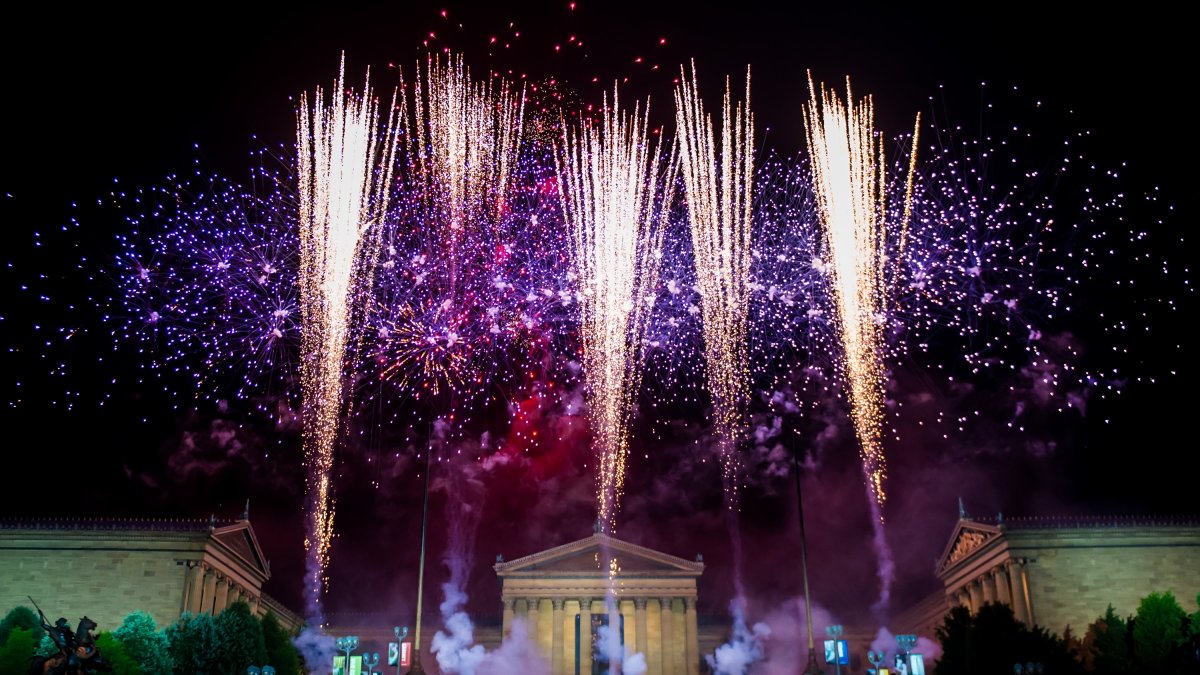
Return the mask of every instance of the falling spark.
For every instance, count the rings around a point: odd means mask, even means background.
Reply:
[[[361,97],[344,91],[344,56],[329,100],[318,87],[310,109],[307,94],[302,97],[298,119],[300,271],[301,351],[302,386],[305,400],[304,441],[308,479],[309,521],[305,545],[310,557],[305,588],[310,610],[319,615],[320,594],[327,583],[326,573],[334,519],[334,500],[331,487],[333,456],[342,411],[345,356],[352,331],[352,320],[360,313],[362,300],[370,296],[370,285],[379,246],[379,234],[387,205],[396,148],[396,102],[394,97],[386,126],[379,128],[379,104],[369,87],[369,70]]]
[[[818,93],[810,78],[810,101],[805,110],[806,135],[812,160],[812,174],[825,245],[831,260],[829,268],[842,345],[842,360],[854,425],[874,510],[882,520],[886,466],[881,437],[885,380],[883,319],[889,290],[883,274],[886,260],[887,214],[885,170],[882,137],[876,134],[873,124],[873,102],[869,96],[856,106],[848,79],[845,103],[823,85]],[[905,227],[910,211],[912,172],[916,162],[911,162],[905,198]]]
[[[589,414],[598,451],[597,503],[600,522],[612,532],[623,486],[628,445],[628,424],[644,364],[643,343],[659,268],[663,232],[674,196],[675,153],[671,152],[666,176],[660,176],[663,139],[651,146],[647,112],[639,117],[637,106],[631,116],[621,112],[615,87],[611,108],[605,99],[600,121],[566,133],[556,157],[563,213],[570,233],[572,261],[579,283],[580,328],[583,362],[590,393]]]
[[[416,134],[409,140],[420,145],[412,153],[417,159],[419,173],[424,179],[424,193],[433,213],[433,219],[444,228],[444,243],[448,251],[448,286],[452,300],[458,284],[458,254],[466,229],[484,224],[497,217],[504,210],[510,177],[517,165],[523,130],[524,95],[503,81],[473,82],[461,56],[445,59],[431,57],[426,63],[423,79],[418,76],[414,100]]]
[[[712,398],[728,508],[737,509],[737,445],[744,426],[744,403],[748,398],[748,332],[751,285],[751,210],[753,190],[753,115],[750,109],[750,75],[747,69],[745,102],[733,105],[728,78],[723,104],[720,144],[718,149],[711,115],[707,114],[699,97],[694,63],[690,82],[681,68],[681,84],[675,92],[680,164],[687,197],[688,215],[699,290],[705,350],[707,381]]]

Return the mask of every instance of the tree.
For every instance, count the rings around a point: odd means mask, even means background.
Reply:
[[[31,631],[21,627],[14,627],[9,632],[6,640],[0,648],[0,675],[23,675],[29,672],[36,644]]]
[[[224,609],[215,621],[218,642],[221,672],[227,675],[240,675],[246,672],[248,665],[262,665],[267,658],[262,627],[245,602],[237,602]]]
[[[945,615],[942,625],[937,628],[935,634],[943,649],[943,653],[934,670],[935,675],[954,675],[967,672],[967,640],[971,625],[971,615],[968,609],[957,605]]]
[[[23,628],[29,632],[36,643],[44,633],[39,619],[33,610],[25,606],[16,606],[0,621],[0,646],[5,643],[11,631],[16,628]]]
[[[953,608],[936,634],[943,647],[943,654],[935,669],[935,675],[1011,675],[1014,663],[1041,663],[1046,672],[1058,674],[1083,673],[1082,665],[1072,656],[1068,643],[1040,628],[1031,629],[1015,619],[1011,609],[1006,604],[984,604],[974,616],[967,609],[959,607]]]
[[[269,612],[261,619],[261,625],[267,657],[265,662],[274,667],[278,675],[303,675],[300,655],[293,642],[290,635],[285,631],[274,614]]]
[[[1112,605],[1109,605],[1104,616],[1098,618],[1089,628],[1090,650],[1093,655],[1093,671],[1100,675],[1119,675],[1129,672],[1130,665],[1128,641],[1129,637],[1128,622],[1117,615]]]
[[[174,667],[169,648],[169,642],[165,634],[158,630],[153,617],[143,611],[135,611],[125,617],[120,627],[113,631],[114,637],[121,641],[129,655],[140,665],[141,672],[154,675],[170,673]]]
[[[1132,627],[1132,634],[1134,658],[1141,673],[1156,673],[1163,672],[1173,649],[1182,643],[1183,639],[1184,622],[1186,614],[1170,591],[1163,593],[1152,593],[1141,600]]]
[[[218,652],[219,647],[215,622],[209,613],[192,614],[184,612],[176,623],[166,629],[166,633],[170,646],[170,652],[176,675],[219,675],[219,669]]]
[[[141,675],[141,670],[137,662],[127,652],[124,645],[110,632],[105,632],[96,636],[95,643],[102,657],[112,668],[113,675]]]

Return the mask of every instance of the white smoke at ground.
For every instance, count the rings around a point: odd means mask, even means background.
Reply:
[[[330,672],[333,658],[337,653],[335,638],[325,633],[318,625],[317,627],[307,627],[294,639],[293,643],[302,656],[310,674],[319,674],[323,675]]]
[[[891,663],[895,656],[901,651],[895,636],[891,633],[887,627],[880,627],[875,638],[871,643],[870,650],[883,653],[886,658],[885,663]],[[942,653],[941,645],[935,640],[918,635],[915,647],[910,652],[923,655],[926,662],[939,659]]]
[[[524,619],[514,618],[509,634],[495,651],[486,654],[479,664],[476,672],[480,675],[550,675],[550,666],[541,655],[538,647],[530,638],[527,624]]]
[[[450,573],[448,580],[442,584],[443,600],[439,607],[445,629],[436,631],[431,644],[431,649],[442,672],[474,675],[485,657],[484,647],[474,644],[474,624],[464,609],[468,599],[466,589],[474,559],[476,534],[482,513],[485,489],[481,476],[483,469],[480,464],[462,458],[474,456],[489,444],[486,434],[478,443],[470,443],[455,452],[441,453],[449,458],[430,467],[438,472],[438,478],[431,482],[431,491],[445,493],[448,529],[447,546],[443,561]],[[444,443],[446,424],[438,419],[433,436],[434,447],[440,449]]]
[[[730,609],[733,619],[732,634],[728,642],[720,646],[710,655],[706,655],[707,663],[715,675],[745,675],[753,665],[762,660],[765,654],[765,643],[773,632],[765,622],[757,622],[751,627],[747,626],[744,615],[744,603],[736,598],[731,602]]]
[[[602,625],[597,630],[596,643],[595,648],[598,653],[607,655],[609,663],[621,662],[620,675],[645,675],[647,668],[645,654],[635,651],[627,645],[622,645],[617,631],[612,630],[610,625]],[[615,611],[609,616],[618,616]]]
[[[808,657],[807,634],[807,618],[804,613],[804,602],[802,596],[787,600],[767,613],[763,621],[771,630],[770,638],[765,645],[765,657],[755,671],[755,675],[795,675],[800,665],[806,663]],[[821,645],[825,632],[825,628],[836,623],[835,619],[827,610],[817,605],[813,605],[813,622],[814,646]]]

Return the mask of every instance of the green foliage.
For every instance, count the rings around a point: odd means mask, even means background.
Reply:
[[[23,628],[30,633],[35,642],[39,640],[44,633],[38,616],[31,608],[24,606],[16,606],[0,621],[0,646],[5,643],[11,631],[16,628]]]
[[[224,609],[215,621],[219,649],[221,672],[227,675],[240,675],[246,672],[248,665],[262,665],[267,658],[262,627],[245,602],[237,602]]]
[[[1093,671],[1100,675],[1119,675],[1130,671],[1129,643],[1130,638],[1128,622],[1117,615],[1113,607],[1109,605],[1104,616],[1098,618],[1089,628],[1090,650],[1093,656]]]
[[[1008,606],[1001,604],[985,604],[974,617],[964,608],[954,608],[947,616],[942,626],[937,629],[937,636],[942,645],[943,654],[935,669],[935,675],[1011,675],[1015,663],[1041,663],[1048,674],[1065,675],[1083,672],[1082,665],[1074,658],[1066,641],[1039,628],[1030,629],[1016,619]]]
[[[49,657],[59,653],[59,649],[58,648],[48,634],[44,634],[39,642],[35,653],[38,656]]]
[[[0,648],[0,675],[24,675],[30,671],[32,659],[36,643],[30,630],[22,627],[13,627],[8,632],[6,641]]]
[[[166,634],[170,645],[169,650],[173,662],[175,675],[219,675],[219,644],[215,622],[212,616],[206,613],[195,614],[184,613],[176,623],[166,629]]]
[[[943,653],[934,670],[935,675],[951,675],[967,672],[968,636],[972,624],[970,611],[966,607],[956,606],[950,610],[944,618],[943,624],[936,629],[936,636],[942,647]]]
[[[1132,635],[1134,659],[1138,666],[1138,671],[1144,673],[1154,673],[1165,672],[1173,650],[1183,642],[1186,613],[1170,591],[1163,593],[1152,593],[1141,600],[1132,627]]]
[[[115,637],[121,641],[129,655],[139,664],[142,673],[153,674],[171,673],[174,667],[169,648],[169,642],[164,632],[158,630],[153,617],[143,611],[135,611],[126,616],[121,625],[113,632]]]
[[[304,675],[300,655],[293,642],[291,637],[282,627],[274,614],[268,612],[261,620],[261,624],[267,658],[265,663],[275,667],[277,675]]]
[[[141,675],[141,671],[136,660],[128,654],[123,644],[111,633],[105,632],[96,636],[95,643],[102,657],[112,668],[113,675]]]

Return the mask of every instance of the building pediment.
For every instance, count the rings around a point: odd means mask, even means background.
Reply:
[[[262,550],[248,521],[243,520],[227,526],[212,529],[212,537],[239,558],[266,577],[270,577],[270,569]]]
[[[949,569],[979,550],[1001,535],[1002,531],[999,527],[964,518],[959,520],[936,567],[937,574],[942,575]]]
[[[580,576],[601,575],[606,573],[608,560],[615,559],[620,575],[628,577],[641,575],[664,576],[699,576],[705,567],[702,562],[695,562],[634,544],[603,534],[594,534],[587,538],[526,556],[512,561],[495,563],[495,571],[499,577],[562,573]]]

